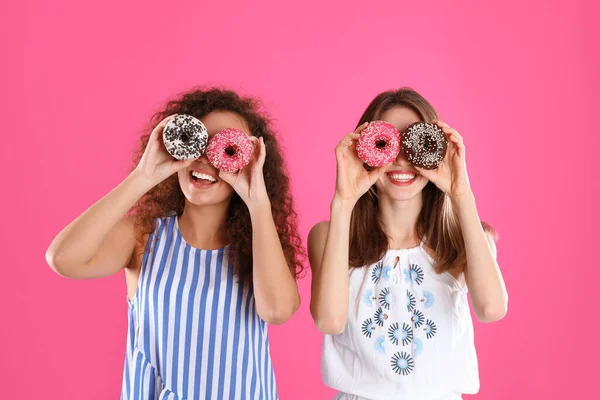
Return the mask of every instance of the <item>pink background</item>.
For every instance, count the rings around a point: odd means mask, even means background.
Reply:
[[[150,117],[167,99],[197,84],[222,85],[261,97],[275,120],[285,145],[304,237],[314,223],[327,217],[335,179],[333,148],[342,135],[353,129],[365,106],[380,91],[405,85],[415,88],[436,106],[444,119],[464,135],[467,147],[469,172],[481,215],[500,231],[499,259],[510,294],[509,314],[501,323],[475,325],[481,376],[480,399],[593,398],[599,356],[597,283],[600,278],[597,258],[599,177],[596,171],[599,137],[597,131],[599,78],[597,6],[594,1],[411,2],[389,1],[301,2],[273,1],[257,3],[134,1],[36,1],[11,2],[1,18],[3,139],[0,148],[3,217],[0,241],[3,257],[0,284],[0,375],[2,398],[45,399],[116,399],[120,390],[126,335],[125,281],[122,274],[104,280],[77,282],[60,278],[46,266],[43,254],[56,232],[124,178],[130,166],[131,152]],[[303,306],[286,325],[271,328],[272,352],[281,399],[330,399],[334,392],[322,385],[319,368],[321,338],[308,313],[310,278],[300,281]]]

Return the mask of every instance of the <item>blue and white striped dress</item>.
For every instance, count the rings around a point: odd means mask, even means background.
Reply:
[[[270,356],[267,325],[257,314],[251,283],[239,283],[228,260],[229,247],[216,250],[202,250],[191,247],[181,236],[176,215],[156,220],[155,230],[149,238],[141,269],[136,295],[129,302],[128,338],[121,400],[262,399],[278,399],[275,378]]]

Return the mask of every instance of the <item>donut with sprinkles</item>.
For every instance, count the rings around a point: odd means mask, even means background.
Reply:
[[[201,121],[190,115],[181,114],[171,119],[165,126],[163,130],[163,141],[168,152],[177,160],[187,160],[199,158],[205,152],[208,142],[208,132],[206,127]]]
[[[234,172],[241,169],[249,163],[251,159],[253,151],[253,146],[247,134],[237,129],[229,128],[215,134],[210,140],[206,152],[208,158],[211,164],[220,170],[227,172]]]
[[[400,147],[400,143],[398,130],[392,125],[384,121],[373,121],[362,131],[356,145],[356,150],[359,157],[364,163],[371,167],[381,167],[396,159],[399,153]]]
[[[401,136],[401,150],[408,161],[417,167],[425,169],[436,169],[441,163],[445,156],[448,145],[448,141],[443,131],[436,124],[430,123],[418,122],[410,125],[407,129]]]

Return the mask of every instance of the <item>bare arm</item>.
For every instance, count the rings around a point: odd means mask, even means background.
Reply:
[[[232,186],[248,207],[252,221],[253,284],[257,312],[264,321],[271,324],[280,324],[286,321],[293,315],[300,305],[300,299],[295,277],[287,263],[273,218],[270,201],[266,190],[263,173],[263,169],[266,155],[266,148],[262,138],[250,137],[255,150],[252,161],[241,170],[236,173],[231,173],[220,171],[219,176]]]
[[[470,293],[474,310],[479,320],[483,322],[492,322],[502,319],[507,311],[508,296],[503,278],[498,264],[496,260],[496,249],[494,240],[490,234],[486,234],[481,225],[477,211],[474,197],[472,193],[468,193],[452,199],[453,205],[457,212],[465,243],[467,259],[467,264],[464,269],[466,282]]]
[[[351,216],[353,205],[341,200],[334,200],[331,205],[331,221],[319,223],[312,228],[308,240],[308,249],[312,272],[311,301],[310,311],[316,326],[322,332],[328,334],[337,334],[342,333],[346,324],[349,302],[349,233]]]
[[[49,247],[46,254],[46,259],[51,268],[60,275],[74,279],[88,279],[109,276],[123,269],[128,265],[135,246],[136,239],[134,225],[130,218],[125,217],[126,213],[146,191],[146,187],[136,174],[132,173],[118,186],[73,221],[58,234]]]
[[[295,278],[286,261],[272,215],[270,204],[266,203],[252,208],[250,212],[252,222],[253,242],[253,282],[257,311],[263,320],[271,324],[281,324],[289,319],[293,315],[300,305],[300,298]]]
[[[506,312],[508,298],[501,272],[495,258],[495,244],[491,237],[487,238],[480,221],[467,173],[465,155],[466,151],[462,136],[454,129],[449,127],[445,122],[437,121],[438,125],[448,137],[448,149],[445,158],[436,170],[418,170],[448,195],[457,214],[463,235],[466,251],[467,264],[464,268],[466,282],[471,295],[474,311],[480,321],[491,322],[503,318]]]
[[[362,161],[358,157],[355,150],[356,142],[362,130],[367,127],[366,122],[341,140],[336,149],[337,170],[336,185],[336,191],[331,206],[331,212],[330,223],[322,222],[314,226],[309,234],[308,249],[312,272],[311,303],[310,310],[315,324],[320,331],[326,334],[338,334],[343,332],[346,323],[349,304],[349,241],[351,216],[354,206],[360,197],[369,189],[385,170],[385,166],[368,172],[364,169]]]
[[[75,279],[86,279],[103,277],[116,273],[128,265],[136,245],[136,234],[133,222],[126,214],[131,208],[148,190],[191,162],[175,161],[166,151],[162,142],[162,129],[172,116],[162,121],[154,128],[143,156],[135,170],[119,185],[73,221],[58,234],[47,250],[46,257],[48,263],[54,271],[63,276]]]

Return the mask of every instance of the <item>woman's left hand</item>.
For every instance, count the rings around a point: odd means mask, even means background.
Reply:
[[[250,139],[254,148],[252,158],[250,163],[235,173],[222,171],[219,171],[219,177],[233,187],[233,188],[246,204],[250,208],[255,205],[269,202],[264,179],[263,170],[266,154],[266,149],[263,138],[259,138],[252,136]]]
[[[462,137],[456,130],[451,128],[445,123],[441,121],[434,121],[444,132],[448,140],[448,146],[446,154],[441,164],[436,169],[432,170],[417,168],[418,171],[426,178],[435,184],[438,188],[451,197],[458,197],[468,193],[471,190],[466,168],[465,153],[465,148]]]

